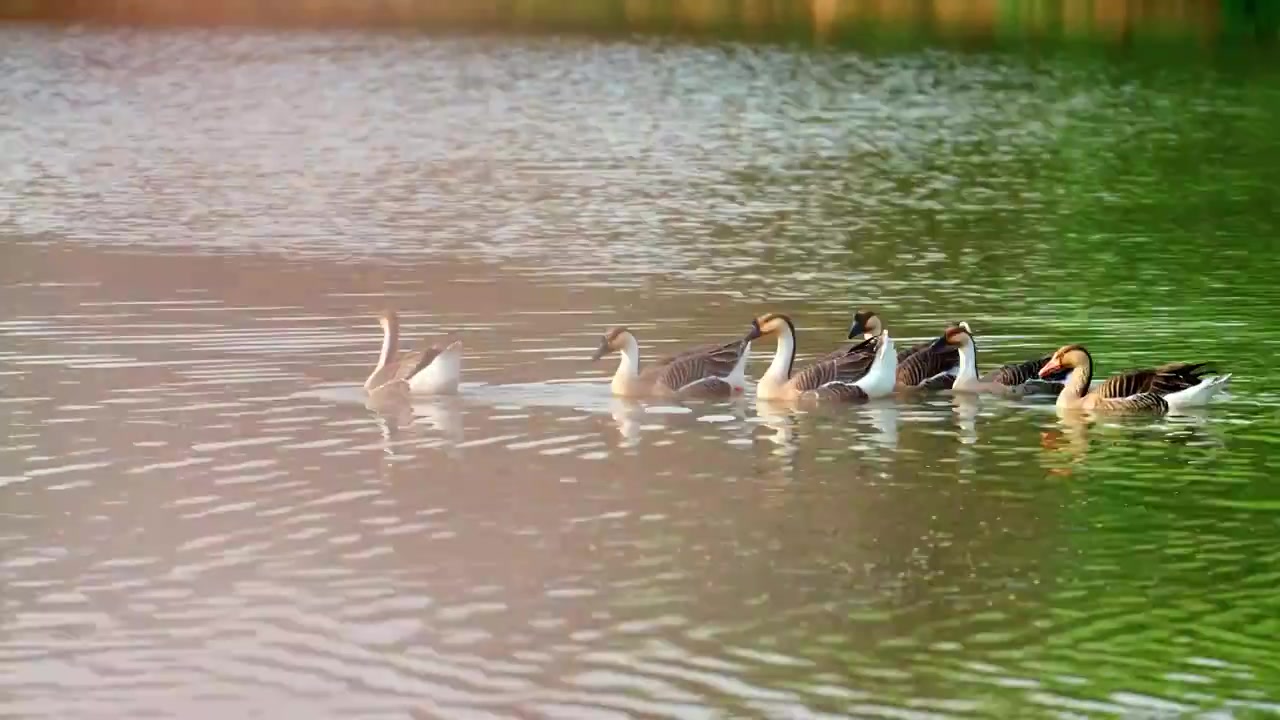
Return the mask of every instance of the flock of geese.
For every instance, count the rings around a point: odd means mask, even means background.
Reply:
[[[611,383],[612,394],[623,397],[696,398],[725,398],[744,393],[748,382],[746,370],[753,342],[774,338],[776,347],[771,363],[756,383],[756,395],[759,400],[791,402],[864,402],[872,399],[941,391],[1009,396],[1053,395],[1060,410],[1161,413],[1205,404],[1227,386],[1232,374],[1209,375],[1208,363],[1175,362],[1120,372],[1095,385],[1092,355],[1082,344],[1070,344],[1041,357],[1001,366],[979,376],[975,338],[966,321],[951,325],[937,338],[898,351],[878,314],[862,310],[854,315],[847,339],[857,340],[796,369],[797,332],[793,321],[785,314],[767,313],[754,319],[744,336],[727,342],[704,345],[656,360],[641,371],[639,344],[635,335],[625,327],[613,327],[604,334],[592,360],[617,352],[621,358]],[[378,317],[384,336],[378,363],[363,385],[371,397],[454,394],[458,392],[462,362],[462,344],[432,345],[399,356],[399,320],[394,310],[384,310]]]

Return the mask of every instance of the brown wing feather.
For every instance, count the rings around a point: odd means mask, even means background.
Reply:
[[[929,391],[942,391],[952,389],[955,381],[955,376],[950,374],[938,374],[917,386],[918,389]]]
[[[898,350],[897,359],[899,366],[910,357],[927,349],[932,345],[933,340],[927,340],[912,346]],[[956,361],[958,364],[958,351],[952,348],[948,348],[948,350],[944,351],[956,356]]]
[[[825,363],[829,360],[834,360],[849,355],[849,351],[856,347],[861,347],[860,353],[872,357],[876,356],[876,345],[863,346],[864,341],[857,341],[845,346],[814,358],[814,363]],[[929,347],[934,341],[926,341],[897,351],[897,360],[900,364],[909,357]]]
[[[1203,374],[1210,371],[1207,367],[1208,363],[1195,363],[1173,362],[1153,368],[1142,368],[1125,371],[1109,378],[1099,385],[1094,392],[1104,398],[1121,398],[1142,393],[1155,393],[1159,395],[1165,395],[1190,388],[1201,382]]]
[[[1187,389],[1201,383],[1203,374],[1212,371],[1207,367],[1208,363],[1194,363],[1174,362],[1157,367],[1151,383],[1151,391],[1161,395],[1165,395]]]
[[[1092,391],[1102,398],[1125,398],[1150,391],[1156,370],[1148,368],[1124,371],[1108,378]]]
[[[912,354],[904,360],[900,360],[896,376],[898,383],[910,387],[919,386],[932,378],[957,366],[959,361],[958,351],[952,348],[945,350],[933,350],[923,349]]]
[[[740,339],[723,345],[709,345],[691,350],[672,357],[664,364],[650,369],[649,373],[657,385],[664,387],[671,391],[677,391],[689,384],[709,378],[723,377],[728,375],[740,359],[746,344],[745,340]]]
[[[1021,385],[1031,380],[1038,379],[1039,370],[1052,358],[1050,354],[1045,356],[1017,363],[1009,363],[993,370],[981,377],[982,382],[991,382],[1008,386],[1014,386]]]
[[[869,400],[869,396],[860,388],[854,385],[837,383],[827,385],[802,393],[800,399],[804,401],[858,402],[865,402]]]
[[[1058,396],[1065,387],[1065,383],[1033,378],[1018,385],[1009,387],[1017,389],[1020,394],[1024,396],[1031,395],[1039,396],[1044,395]]]
[[[814,359],[811,364],[814,364],[838,360],[843,357],[850,354],[856,350],[858,353],[874,358],[875,351],[878,343],[878,339],[874,339],[870,341],[861,341],[849,344]]]
[[[733,386],[721,377],[708,377],[686,385],[677,392],[680,398],[720,398],[733,394]]]
[[[399,380],[408,380],[431,364],[431,362],[448,346],[425,344],[420,350],[408,352],[399,358],[396,365],[394,379]]]
[[[1168,411],[1168,404],[1160,395],[1149,392],[1144,392],[1120,398],[1103,398],[1093,407],[1097,409],[1116,412],[1153,412],[1162,413]]]
[[[736,340],[728,343],[710,343],[698,346],[665,356],[661,356],[650,364],[648,369],[652,372],[677,360],[694,355],[709,354],[738,347],[742,341]]]
[[[865,340],[850,344],[815,359],[814,363],[829,361],[843,356],[856,347],[863,346],[862,352],[870,356],[874,357],[876,346],[879,338],[871,338],[872,344],[864,345]],[[900,366],[908,358],[929,348],[932,344],[933,340],[926,340],[913,346],[901,348],[897,351],[897,360]],[[946,351],[955,356],[955,363],[958,363],[958,352],[954,348]]]
[[[816,362],[793,374],[790,383],[801,392],[815,390],[832,383],[852,384],[866,375],[875,359],[874,353],[869,355],[855,350],[845,355]]]

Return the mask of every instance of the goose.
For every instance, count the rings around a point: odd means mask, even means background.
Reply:
[[[1164,413],[1177,408],[1205,405],[1226,386],[1232,375],[1228,373],[1224,375],[1204,377],[1208,363],[1173,362],[1153,368],[1144,368],[1125,371],[1111,377],[1092,389],[1093,359],[1083,344],[1061,346],[1038,372],[1039,377],[1046,378],[1064,369],[1070,369],[1070,374],[1056,402],[1058,409],[1147,412]]]
[[[945,390],[952,386],[959,362],[958,352],[952,348],[936,348],[931,339],[896,352],[897,362],[895,391],[899,393],[922,390]],[[865,340],[877,337],[884,329],[884,323],[874,311],[856,311],[848,333],[849,340],[860,336]],[[875,348],[868,348],[863,352],[872,353]]]
[[[595,362],[611,352],[617,352],[622,356],[611,383],[612,393],[617,396],[630,397],[650,395],[674,397],[725,397],[743,392],[745,388],[745,369],[750,353],[750,340],[740,339],[722,344],[710,344],[697,347],[660,359],[641,373],[639,365],[639,346],[634,334],[625,327],[612,327],[605,333],[592,357]]]
[[[757,384],[757,397],[764,400],[825,399],[845,401],[861,401],[890,395],[894,390],[897,359],[892,340],[887,331],[882,330],[879,336],[820,358],[800,371],[792,373],[796,350],[796,336],[794,323],[786,314],[766,313],[753,320],[746,338],[752,340],[763,337],[777,337],[777,348],[772,362]]]
[[[959,353],[959,365],[952,388],[953,392],[1005,395],[1058,394],[1064,386],[1067,371],[1061,369],[1048,380],[1041,379],[1037,373],[1051,360],[1051,354],[1017,363],[1005,364],[979,377],[977,367],[977,351],[971,328],[966,321],[947,328],[930,346],[936,351],[946,348],[957,349]]]
[[[461,368],[461,341],[455,341],[444,346],[424,344],[420,350],[412,351],[398,357],[399,320],[396,311],[386,308],[377,317],[383,332],[383,342],[377,365],[364,383],[365,390],[371,392],[388,383],[395,381],[404,381],[408,386],[409,391],[416,394],[452,394],[458,391]]]

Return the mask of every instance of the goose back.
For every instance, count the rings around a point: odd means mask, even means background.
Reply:
[[[1196,385],[1202,380],[1202,375],[1209,371],[1206,367],[1208,363],[1196,363],[1174,362],[1154,368],[1143,368],[1124,371],[1106,379],[1094,391],[1099,397],[1111,399],[1130,397],[1145,393],[1149,393],[1161,396],[1187,389]]]
[[[748,344],[748,340],[741,339],[722,344],[708,344],[665,357],[640,374],[643,379],[668,392],[677,392],[695,394],[723,394],[726,389],[731,391],[730,384],[725,380],[739,363]]]
[[[874,338],[845,349],[843,353],[838,352],[827,355],[793,374],[788,383],[799,392],[813,391],[831,384],[853,384],[867,374],[875,360],[878,338]]]
[[[899,363],[896,375],[898,383],[903,386],[916,388],[941,389],[949,388],[954,381],[954,375],[947,373],[958,366],[959,360],[958,351],[952,348],[932,350],[933,340],[917,346],[921,349],[905,357],[899,352]],[[950,382],[942,380],[939,376],[952,378]]]

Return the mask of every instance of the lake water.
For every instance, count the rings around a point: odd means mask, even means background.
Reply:
[[[0,458],[0,716],[29,718],[956,717],[1269,717],[1280,713],[1280,492],[1274,462],[1279,441],[1280,220],[1280,88],[1274,63],[1162,62],[1072,54],[986,54],[903,49],[882,53],[647,40],[9,28],[0,30],[0,412],[9,437]],[[901,342],[933,336],[952,318],[973,324],[987,366],[1086,342],[1105,372],[1175,360],[1211,359],[1235,375],[1231,394],[1194,416],[1071,422],[1044,404],[939,397],[792,414],[736,403],[621,403],[606,392],[614,362],[587,359],[608,324],[634,328],[645,356],[744,332],[752,316],[772,309],[795,317],[802,356],[835,348],[855,308],[875,307]],[[387,413],[366,409],[361,388],[381,340],[372,313],[389,302],[401,310],[407,343],[448,334],[467,343],[463,394]],[[762,373],[773,345],[758,342],[752,375]]]

